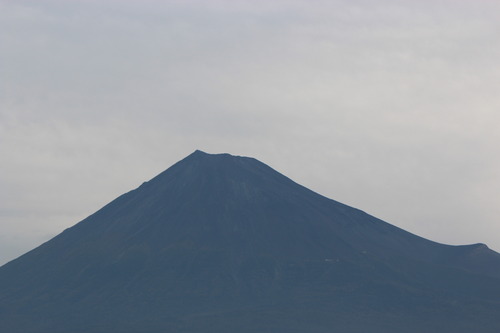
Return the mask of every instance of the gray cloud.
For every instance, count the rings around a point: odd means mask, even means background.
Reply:
[[[438,2],[392,1],[209,1],[143,1],[102,1],[0,1],[0,186],[0,225],[3,231],[0,246],[0,263],[9,260],[82,219],[118,195],[133,188],[196,149],[255,156],[304,185],[330,197],[362,209],[389,222],[433,240],[454,244],[484,242],[496,250],[500,249],[498,214],[500,155],[498,151],[500,117],[497,87],[500,81],[499,4],[495,2],[443,1]]]

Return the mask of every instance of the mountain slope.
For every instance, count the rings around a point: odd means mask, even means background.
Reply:
[[[324,197],[299,185],[255,159],[224,154],[212,155],[197,151],[149,181],[118,198],[100,210],[41,246],[0,268],[0,330],[12,332],[278,332],[330,332],[334,329],[350,332],[366,331],[375,332],[432,332],[455,331],[497,332],[500,328],[500,255],[481,244],[462,246],[448,246],[421,238],[355,209]]]

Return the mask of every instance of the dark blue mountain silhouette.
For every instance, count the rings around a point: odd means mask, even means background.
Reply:
[[[500,255],[481,244],[454,246],[439,244],[414,235],[358,210],[322,196],[296,183],[255,159],[224,154],[213,155],[196,151],[156,177],[113,201],[92,215],[42,245],[0,268],[0,331],[12,333],[183,332],[348,332],[500,332]]]

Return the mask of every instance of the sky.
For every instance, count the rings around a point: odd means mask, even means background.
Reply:
[[[321,194],[357,208],[418,235],[449,245],[483,243],[500,252],[500,1],[442,0],[438,1],[380,0],[267,0],[187,0],[183,1],[81,0],[0,0],[0,265],[23,254],[85,218],[121,194],[140,185],[195,150],[255,157],[301,184]]]

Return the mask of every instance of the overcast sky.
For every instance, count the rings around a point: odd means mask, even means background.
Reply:
[[[121,194],[140,185],[198,148],[210,153],[224,152],[255,157],[312,190],[360,209],[414,233],[436,241],[451,244],[485,243],[499,252],[500,243],[500,2],[463,0],[417,1],[412,0],[342,1],[281,0],[277,1],[144,1],[0,0],[0,264],[7,262],[70,227]]]

